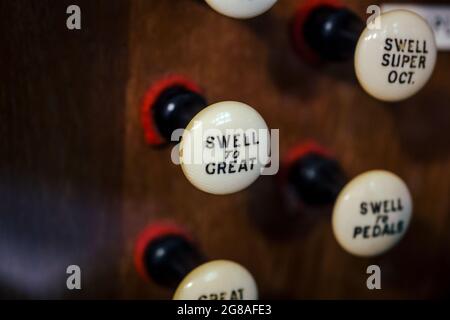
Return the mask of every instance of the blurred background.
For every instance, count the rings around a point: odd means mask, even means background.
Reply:
[[[249,268],[258,283],[261,298],[288,299],[388,299],[449,297],[450,289],[450,53],[441,51],[431,82],[418,94],[405,102],[389,104],[374,100],[363,91],[356,80],[352,63],[311,66],[300,60],[292,48],[288,31],[290,21],[301,0],[281,0],[267,13],[254,19],[240,21],[221,16],[201,1],[189,0],[14,0],[0,0],[0,151],[0,298],[77,299],[166,299],[171,297],[171,291],[140,279],[133,266],[133,248],[136,237],[147,224],[160,219],[174,221],[190,230],[207,257],[234,260]],[[332,150],[350,178],[369,169],[386,169],[394,172],[404,179],[413,194],[414,214],[410,229],[399,245],[385,255],[371,259],[354,258],[339,247],[331,231],[330,208],[292,210],[279,192],[274,177],[262,177],[247,190],[228,196],[215,196],[196,190],[170,160],[170,147],[154,149],[145,144],[139,117],[140,102],[148,86],[160,77],[172,73],[183,74],[200,84],[209,102],[236,100],[254,106],[272,128],[280,128],[281,155],[302,141],[312,138]],[[66,28],[66,9],[73,3],[81,7],[83,29],[72,32]],[[69,291],[66,287],[66,267],[73,264],[80,266],[82,273],[82,290]],[[382,290],[367,290],[366,267],[377,263],[382,271]],[[374,1],[348,0],[346,4],[364,19],[367,6]]]

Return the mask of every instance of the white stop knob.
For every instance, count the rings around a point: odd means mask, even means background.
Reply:
[[[400,241],[408,228],[412,213],[412,201],[410,193],[406,185],[398,176],[386,171],[370,171],[356,177],[346,185],[339,195],[334,206],[332,221],[333,231],[338,242],[345,250],[354,255],[370,257],[378,255],[387,251]]]
[[[218,260],[206,263],[196,268],[185,277],[178,287],[173,298],[175,300],[254,300],[258,299],[258,293],[256,283],[251,274],[242,266],[234,262],[223,260]]]
[[[380,15],[380,26],[374,25],[365,29],[359,39],[355,52],[355,67],[357,78],[364,89],[375,98],[385,101],[399,101],[410,97],[419,91],[428,81],[434,69],[437,53],[434,34],[428,23],[421,16],[406,10],[395,10]]]
[[[277,0],[205,0],[213,9],[222,14],[229,17],[241,19],[251,18],[260,15],[268,10],[275,4]]]
[[[180,162],[184,173],[187,178],[194,186],[203,191],[214,194],[228,194],[240,191],[252,184],[260,175],[263,168],[268,163],[269,133],[265,121],[257,111],[244,103],[228,101],[214,104],[202,110],[193,118],[184,131],[180,145]]]

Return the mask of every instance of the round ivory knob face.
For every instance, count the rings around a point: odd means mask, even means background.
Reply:
[[[184,173],[188,180],[197,188],[208,193],[217,194],[228,194],[237,192],[249,186],[258,178],[268,161],[269,137],[268,129],[264,120],[257,111],[244,103],[228,101],[214,104],[206,108],[197,114],[187,126],[179,146],[180,154],[180,162]]]
[[[375,24],[372,28],[366,27],[360,37],[355,52],[355,69],[358,80],[367,93],[380,100],[387,101],[399,101],[410,97],[419,91],[426,84],[433,72],[436,60],[437,51],[433,31],[427,22],[417,14],[406,10],[394,10],[381,15],[379,29]]]
[[[242,19],[251,18],[262,14],[271,8],[275,4],[277,0],[205,0],[214,10],[226,16],[234,18]]]
[[[255,281],[250,273],[242,266],[234,262],[223,260],[218,260],[203,264],[192,271],[186,276],[178,287],[173,298],[175,300],[254,300],[258,299],[257,287]]]
[[[407,230],[412,215],[412,201],[410,193],[404,182],[397,176],[390,172],[377,170],[364,173],[356,177],[346,185],[339,195],[334,206],[332,221],[333,231],[338,242],[345,250],[354,255],[370,257],[378,255],[388,250],[398,243]]]

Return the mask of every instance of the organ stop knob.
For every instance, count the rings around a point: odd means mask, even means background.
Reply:
[[[278,0],[205,0],[213,9],[222,14],[226,16],[234,18],[243,19],[252,18],[262,14],[271,8]]]
[[[135,247],[135,263],[137,271],[144,279],[151,280],[158,284],[175,290],[173,300],[256,300],[258,296],[257,286],[254,279],[248,270],[236,262],[225,260],[216,260],[208,262],[198,250],[189,234],[181,228],[175,225],[166,223],[157,223],[149,226],[140,234]]]
[[[437,54],[434,32],[425,19],[414,13],[406,10],[395,10],[384,13],[379,17],[379,25],[375,24],[368,25],[354,13],[343,6],[340,2],[332,0],[310,0],[301,5],[294,19],[292,32],[294,45],[301,56],[307,60],[316,63],[320,61],[343,61],[353,59],[357,79],[365,91],[372,96],[383,101],[399,101],[411,97],[423,88],[433,73]]]
[[[390,172],[382,170],[373,170],[359,175],[348,182],[345,174],[340,166],[328,150],[314,143],[307,143],[292,149],[288,156],[286,163],[287,182],[290,188],[294,190],[301,201],[309,206],[328,205],[334,204],[332,218],[333,232],[338,242],[347,252],[359,256],[374,256],[384,253],[397,244],[407,231],[412,214],[412,198],[406,184],[396,175]]]
[[[301,201],[307,205],[328,205],[333,204],[337,196],[347,181],[347,178],[339,164],[328,150],[314,142],[308,142],[299,145],[291,149],[284,162],[283,169],[286,172],[288,184],[294,191]]]
[[[398,176],[390,172],[381,170],[375,170],[361,174],[348,183],[338,196],[334,207],[332,220],[333,232],[339,244],[347,251],[355,255],[369,257],[381,254],[389,250],[401,240],[408,228],[412,213],[412,199],[407,186]]]
[[[218,102],[208,106],[198,86],[186,78],[178,76],[172,76],[157,82],[150,88],[145,97],[142,109],[142,120],[146,141],[152,145],[160,145],[172,140],[181,138],[179,145],[180,162],[183,172],[187,178],[194,186],[203,191],[214,194],[230,194],[244,189],[250,185],[259,177],[267,163],[270,145],[268,128],[263,118],[255,109],[244,103],[233,101]],[[178,133],[177,129],[184,129],[179,135],[172,137],[173,133]]]

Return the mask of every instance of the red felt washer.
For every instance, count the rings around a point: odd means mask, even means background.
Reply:
[[[160,145],[166,142],[164,138],[159,133],[153,117],[152,110],[156,101],[162,93],[162,92],[171,87],[176,86],[181,86],[196,93],[201,94],[201,89],[195,83],[184,77],[179,75],[171,75],[157,81],[151,85],[144,96],[141,108],[141,120],[144,131],[144,134],[146,142],[151,145]]]
[[[285,183],[287,180],[287,175],[291,166],[299,159],[308,154],[317,154],[326,157],[330,158],[334,157],[332,153],[328,150],[312,140],[308,140],[290,149],[282,161],[281,165],[280,176],[280,183]]]
[[[135,243],[134,256],[134,261],[136,269],[140,276],[147,281],[150,280],[144,261],[144,257],[146,249],[150,243],[159,238],[167,236],[180,236],[192,241],[190,235],[182,228],[169,222],[159,222],[151,225],[144,229],[138,237]]]
[[[326,6],[336,8],[342,8],[344,5],[338,0],[307,0],[300,5],[295,14],[292,26],[291,34],[294,47],[296,51],[301,57],[303,59],[309,63],[313,64],[317,64],[321,62],[321,58],[314,51],[306,42],[304,35],[303,28],[304,24],[312,11],[321,6]]]

